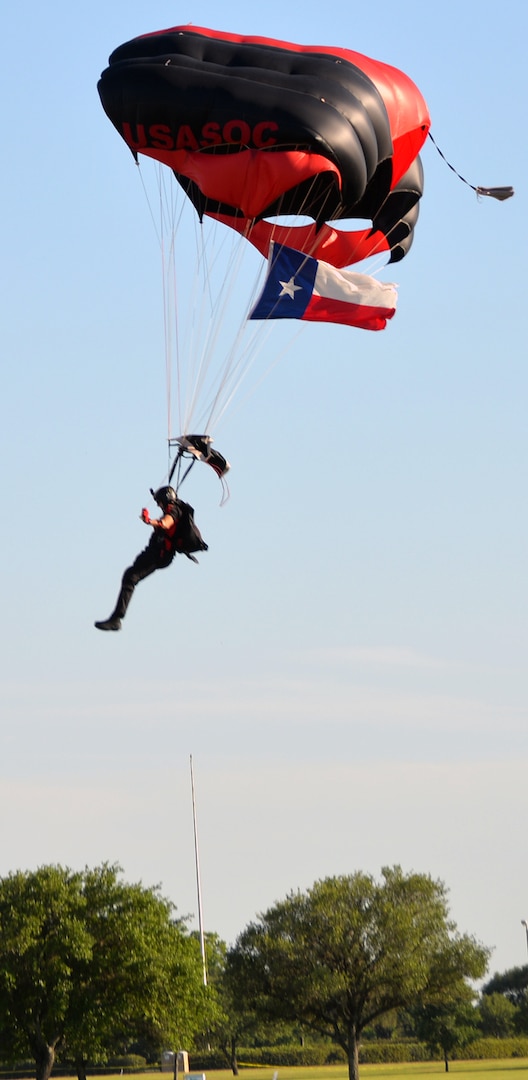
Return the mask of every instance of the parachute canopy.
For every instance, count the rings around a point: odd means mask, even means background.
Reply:
[[[419,154],[431,125],[425,101],[416,86],[402,71],[349,50],[324,46],[303,46],[261,37],[244,37],[189,25],[140,36],[114,50],[97,86],[104,109],[134,155],[143,154],[170,167],[198,212],[221,221],[246,236],[266,257],[271,239],[341,268],[379,252],[390,252],[390,262],[403,258],[411,244],[424,182]],[[286,215],[310,217],[314,224],[278,225],[265,219]],[[369,219],[373,227],[357,228],[358,219]],[[332,228],[332,222],[348,222],[347,227]]]

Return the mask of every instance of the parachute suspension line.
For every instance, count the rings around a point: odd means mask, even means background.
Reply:
[[[239,355],[238,345],[248,315],[237,302],[237,318],[241,324],[237,338],[226,356],[215,356],[225,321],[227,302],[237,291],[236,277],[245,258],[256,258],[252,248],[240,235],[222,227],[206,218],[202,224],[191,210],[186,197],[170,172],[159,165],[158,172],[159,223],[157,231],[162,260],[164,319],[167,378],[169,441],[176,432],[172,432],[174,398],[177,391],[179,434],[185,434],[197,427],[206,434],[210,431],[212,422],[224,413],[245,373],[241,369],[252,361],[249,350]],[[188,249],[189,235],[176,251],[176,230],[188,229],[194,233],[195,255],[181,264],[181,252]],[[177,384],[174,375],[174,346],[176,346]],[[194,416],[200,402],[202,417]],[[244,268],[244,285],[249,280]],[[231,343],[232,335],[230,330],[226,336]],[[169,447],[169,471],[172,466]],[[179,262],[179,285],[176,277]]]
[[[174,240],[177,229],[174,206],[167,197],[165,182],[165,170],[157,164],[158,217],[154,212],[149,192],[138,159],[137,164],[141,183],[160,251],[161,261],[163,308],[164,339],[166,378],[168,436],[170,437],[172,421],[171,415],[172,399],[172,376],[173,328],[177,363],[178,382],[180,379],[179,338],[176,296],[177,286],[174,256]],[[174,328],[172,324],[171,312],[174,312]]]
[[[263,326],[252,326],[252,334],[242,350],[241,346],[243,335],[248,333],[247,316],[254,305],[261,288],[261,272],[256,279],[244,318],[232,347],[232,356],[238,356],[237,364],[233,366],[231,374],[230,392],[224,403],[223,408],[217,415],[218,421],[231,403],[274,329],[275,325],[272,319],[268,317]],[[295,341],[306,329],[306,325],[299,325],[284,346],[256,381],[249,388],[245,395],[239,399],[236,411],[248,400],[276,366],[280,363]],[[250,232],[252,223],[248,223],[244,237]]]
[[[171,441],[170,436],[167,440],[167,484],[171,484],[171,478],[178,463],[177,459],[173,462],[171,459]],[[175,484],[172,486],[176,486]]]
[[[201,396],[211,367],[213,350],[211,343],[211,329],[216,320],[216,309],[219,305],[219,299],[215,297],[215,291],[212,285],[212,272],[217,256],[208,254],[214,241],[210,236],[209,222],[198,222],[193,218],[197,256],[195,284],[196,292],[199,288],[199,299],[194,301],[193,310],[199,313],[193,329],[196,335],[197,345],[190,351],[194,361],[190,375],[187,400],[181,430],[186,433]]]
[[[377,261],[370,266],[368,272],[372,276],[377,276],[384,268],[387,264],[387,256],[395,245],[391,245],[389,249],[382,249],[366,257],[370,260],[377,256]],[[300,215],[305,214],[310,217],[311,196],[312,190],[316,182],[316,178],[314,177],[312,184],[304,199],[303,203],[299,210]],[[318,236],[316,231],[313,242],[313,245],[304,249],[306,254],[313,257],[317,257],[316,253],[318,241]],[[291,225],[289,229],[291,236],[292,247],[295,247],[296,229],[295,225]],[[272,225],[271,235],[270,239],[274,241],[276,225]],[[390,236],[390,232],[394,231],[398,226],[400,222],[396,222],[393,227],[387,235],[387,241]],[[283,235],[280,241],[281,244],[289,243],[288,233],[285,240]],[[327,200],[331,197],[328,191]],[[324,212],[324,204],[322,204],[322,209]]]
[[[254,327],[250,340],[242,348],[242,337],[247,334],[247,316],[254,304],[258,290],[259,278],[254,283],[253,294],[225,363],[224,373],[212,402],[206,425],[206,430],[213,421],[218,422],[232,402],[242,383],[263,347],[273,328],[272,319],[267,320],[269,324],[265,336],[261,328]],[[299,214],[309,214],[313,193],[319,180],[314,177],[299,210]],[[290,341],[258,380],[258,386],[282,358],[283,354],[292,346]],[[231,290],[234,286],[235,276],[230,270],[224,280]],[[242,235],[244,244],[253,223],[249,223],[246,230]],[[295,244],[296,227],[291,225],[292,244]],[[238,251],[243,255],[245,248],[236,248],[235,258],[239,259]],[[297,338],[304,328],[300,327],[292,337]],[[219,333],[219,325],[216,321],[215,336]],[[245,397],[254,392],[254,385]],[[271,239],[274,235],[274,228],[272,224]],[[314,237],[314,250],[318,240]],[[332,197],[330,190],[326,198]]]
[[[270,325],[265,336],[262,334],[262,330],[253,329],[251,340],[242,349],[242,342],[246,327],[247,314],[244,319],[240,327],[230,350],[221,389],[224,395],[223,403],[220,403],[220,390],[212,402],[209,423],[212,423],[212,416],[217,424],[231,404],[242,383],[272,330]]]
[[[213,260],[209,260],[205,234],[210,222],[200,223],[190,208],[180,188],[166,169],[159,167],[158,180],[160,203],[160,224],[163,279],[165,340],[167,379],[169,441],[172,436],[172,419],[174,350],[176,355],[179,433],[190,431],[191,419],[213,360],[214,337],[212,327],[219,329],[220,323],[215,312],[222,307],[222,295],[218,296],[215,303],[211,286],[211,269],[218,255]],[[185,300],[179,287],[177,274],[180,261],[176,247],[176,236],[182,226],[182,219],[186,214],[190,215],[183,224],[191,227],[194,233],[195,258],[186,259],[184,266],[179,266],[180,283],[186,287]],[[222,272],[223,291],[230,281],[231,274]],[[182,376],[184,367],[186,372],[185,381]]]
[[[273,360],[258,379],[238,401],[237,406],[231,411],[231,415],[235,415],[238,411],[252,396],[265,380],[271,372],[284,358],[292,347],[294,343],[307,329],[307,324],[301,323],[281,350],[275,356]],[[262,337],[262,330],[259,338],[258,332],[254,332],[252,340],[246,349],[244,354],[250,357],[246,371],[249,370],[249,366],[256,358],[271,334],[274,327],[273,322],[269,316],[264,323],[268,323],[266,335]],[[243,375],[226,405],[231,404],[231,400],[242,381]]]
[[[231,354],[238,357],[237,363],[230,368],[228,377],[224,378],[222,385],[222,392],[229,388],[229,395],[225,399],[222,410],[215,416],[218,421],[231,403],[240,386],[274,328],[274,323],[271,315],[265,320],[268,324],[265,336],[261,328],[255,327],[248,343],[241,350],[241,340],[247,326],[247,315],[254,305],[258,289],[258,279],[254,287],[253,294],[241,327],[232,347]],[[292,347],[293,343],[306,330],[306,326],[299,326],[289,340],[262,374],[255,384],[251,386],[240,402],[247,400]],[[313,191],[318,179],[314,177],[298,212],[310,216],[310,211]],[[296,227],[292,224],[290,231],[293,246],[295,243]],[[250,221],[243,236],[247,237],[253,225]],[[271,240],[274,236],[276,227],[272,223]],[[317,237],[314,237],[314,252],[317,244]],[[285,244],[284,234],[280,243]],[[216,398],[212,408],[218,404]],[[307,251],[307,257],[312,253]],[[329,190],[327,198],[331,195]]]
[[[214,360],[214,371],[218,370],[218,362],[214,357],[226,307],[226,295],[233,290],[235,282],[231,271],[234,260],[232,253],[229,264],[223,260],[221,269],[217,269],[216,264],[223,251],[218,252],[213,245],[218,235],[223,236],[222,249],[229,242],[238,241],[239,261],[244,252],[240,237],[218,231],[218,226],[207,219],[200,224],[193,213],[192,218],[196,256],[188,262],[195,270],[192,285],[192,295],[186,311],[191,328],[189,339],[186,343],[187,395],[185,402],[180,392],[180,433],[189,432],[198,401],[205,399],[204,389]],[[218,384],[218,375],[213,374],[214,383]],[[216,271],[216,279],[212,288],[212,279]],[[202,429],[204,424],[197,425]]]
[[[188,432],[191,421],[209,365],[207,340],[213,307],[212,291],[209,276],[204,224],[193,217],[192,222],[196,252],[195,267],[190,314],[191,318],[191,337],[188,348],[188,380],[186,389],[187,393],[180,418],[180,432]]]
[[[211,296],[211,313],[208,319],[202,355],[201,369],[197,374],[191,406],[191,412],[197,401],[204,397],[203,390],[208,370],[215,353],[219,348],[219,339],[228,304],[233,294],[244,257],[251,254],[245,241],[241,236],[228,230],[224,233],[218,233],[218,228],[208,221],[201,226],[203,243],[201,260],[204,274],[204,293],[210,293],[210,283],[214,274],[221,275],[221,284],[214,290],[215,296],[214,303]],[[226,405],[221,405],[223,399],[232,386],[236,372],[242,361],[240,357],[236,359],[238,351],[237,346],[240,335],[240,329],[236,339],[229,349],[220,372],[220,376],[215,378],[215,388],[208,405],[204,407],[203,413],[205,420],[201,426],[207,432],[211,426],[225,410]],[[222,235],[223,239],[219,250],[212,250],[205,244],[205,231],[212,228],[214,236]],[[222,267],[217,269],[217,260],[222,256]],[[226,262],[224,248],[230,244]],[[241,325],[245,325],[245,312]],[[215,368],[219,367],[215,361]]]
[[[211,423],[214,417],[216,424],[231,405],[234,398],[274,329],[274,324],[270,319],[265,334],[262,326],[252,326],[249,340],[248,314],[253,307],[260,289],[263,266],[260,264],[258,273],[254,281],[251,295],[228,354],[220,387],[212,402],[211,409],[207,423]],[[244,397],[245,401],[282,358],[284,354],[291,346],[291,340],[278,355]],[[253,250],[244,243],[253,225],[250,221],[241,236],[243,240],[243,246],[236,249],[236,254]],[[307,327],[300,327],[293,337],[297,337]],[[232,288],[236,279],[232,277]],[[242,344],[245,337],[246,343]]]
[[[161,232],[161,263],[162,281],[163,315],[165,362],[166,378],[167,437],[170,438],[172,421],[171,413],[172,391],[171,339],[169,317],[168,289],[169,285],[167,266],[167,254],[166,250],[162,193],[161,175],[158,174],[160,179],[159,188],[159,209]]]
[[[159,244],[163,282],[163,307],[169,441],[174,448],[173,434],[184,435],[196,429],[207,435],[224,415],[275,327],[271,319],[266,327],[248,323],[247,318],[257,292],[263,266],[253,249],[245,237],[205,217],[202,223],[192,211],[186,196],[170,171],[157,164],[158,221],[153,213],[141,169],[140,176]],[[240,292],[241,271],[245,292],[249,281],[253,284],[253,301],[245,308],[237,302],[235,326],[225,332],[229,300]],[[167,471],[181,484],[188,474],[182,467],[181,456],[172,461],[170,444]],[[259,385],[292,345],[287,343],[264,373],[259,372],[255,384]],[[194,233],[195,256],[181,261],[181,254],[188,250],[189,232]],[[186,235],[176,251],[176,233],[180,238],[180,230]],[[244,396],[245,401],[256,389],[253,381]],[[178,412],[179,432],[171,430]],[[297,326],[294,338],[307,328]],[[311,198],[309,191],[304,200],[308,208]],[[224,336],[229,343],[225,352]]]
[[[449,162],[429,131],[428,135],[440,156],[450,169],[462,182],[468,186],[480,197],[488,196],[494,198],[499,201],[504,201],[513,196],[514,190],[512,186],[490,187],[476,186],[472,184],[459,173],[453,165]]]
[[[318,178],[314,176],[301,204],[298,212],[295,216],[303,216],[312,217],[311,212],[312,196]],[[289,229],[292,239],[292,246],[295,247],[296,229],[296,225],[290,225]],[[313,256],[317,246],[317,231],[314,237],[313,247],[305,253]],[[272,224],[271,240],[274,240],[276,224]],[[330,199],[331,193],[329,189],[325,198],[325,202]],[[286,246],[288,246],[289,242],[288,234],[286,234]],[[319,210],[324,212],[324,201]],[[280,243],[285,243],[284,237]]]
[[[200,269],[197,259],[186,259],[187,283],[190,288],[190,293],[184,298],[175,296],[174,311],[174,317],[177,322],[179,305],[184,305],[186,330],[186,338],[180,350],[178,335],[177,378],[178,425],[179,433],[187,430],[186,418],[189,410],[189,403],[186,396],[189,392],[193,370],[197,362],[197,339],[199,335],[199,329],[204,320],[204,309],[205,298],[200,287]],[[175,240],[174,238],[171,251],[172,271],[175,280],[178,263]],[[197,234],[195,236],[195,221],[191,224],[194,231],[194,243],[198,246]],[[181,371],[185,363],[187,375],[185,381]],[[180,362],[181,351],[185,351],[185,362]],[[173,436],[172,427],[168,435]],[[181,213],[184,213],[184,206],[181,206]]]
[[[182,208],[178,211],[178,206],[174,199],[172,176],[167,189],[167,171],[158,164],[158,181],[163,293],[163,306],[164,322],[168,436],[170,440],[172,429],[173,372],[176,368],[177,398],[179,403],[181,398],[182,363],[181,358],[181,333],[178,316],[179,308],[178,298],[179,288],[176,253],[176,240],[182,216]]]
[[[156,217],[153,211],[151,202],[147,188],[144,179],[139,158],[138,157],[135,161],[140,179],[144,195],[150,215],[151,219],[159,243],[161,246],[161,239],[158,225]]]
[[[177,469],[177,477],[173,484],[173,485],[177,493],[197,459],[192,456],[190,462],[182,477],[181,473],[183,454],[184,453],[183,448],[180,447],[170,468],[168,474],[168,484],[170,485],[173,480],[174,473]],[[169,440],[169,454],[170,452],[170,446],[171,440]]]
[[[240,319],[238,330],[227,352],[220,381],[210,403],[206,426],[212,425],[213,419],[216,423],[225,412],[249,367],[249,352],[241,347],[242,337],[246,328],[247,312],[245,310]],[[245,238],[234,235],[231,239],[232,247],[229,270],[225,277],[221,299],[222,304],[227,304],[230,300],[235,289],[236,283],[241,271],[241,266],[245,257],[251,257],[252,253],[246,244]],[[220,319],[215,324],[213,339],[216,344],[220,328]]]

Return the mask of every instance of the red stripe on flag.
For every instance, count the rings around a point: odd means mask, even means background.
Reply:
[[[325,321],[343,324],[371,330],[381,330],[385,328],[387,320],[393,317],[396,309],[379,307],[350,303],[319,296],[312,296],[302,317],[302,321]]]

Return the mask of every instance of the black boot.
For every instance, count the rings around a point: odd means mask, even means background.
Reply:
[[[111,617],[106,620],[102,621],[97,621],[94,623],[95,627],[101,630],[106,631],[117,631],[121,630],[121,618]]]

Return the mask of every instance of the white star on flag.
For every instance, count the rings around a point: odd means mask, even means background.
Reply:
[[[302,286],[295,285],[295,279],[293,275],[287,282],[279,281],[279,283],[282,287],[279,297],[287,295],[292,299],[294,299],[294,295],[296,291],[302,290]]]

